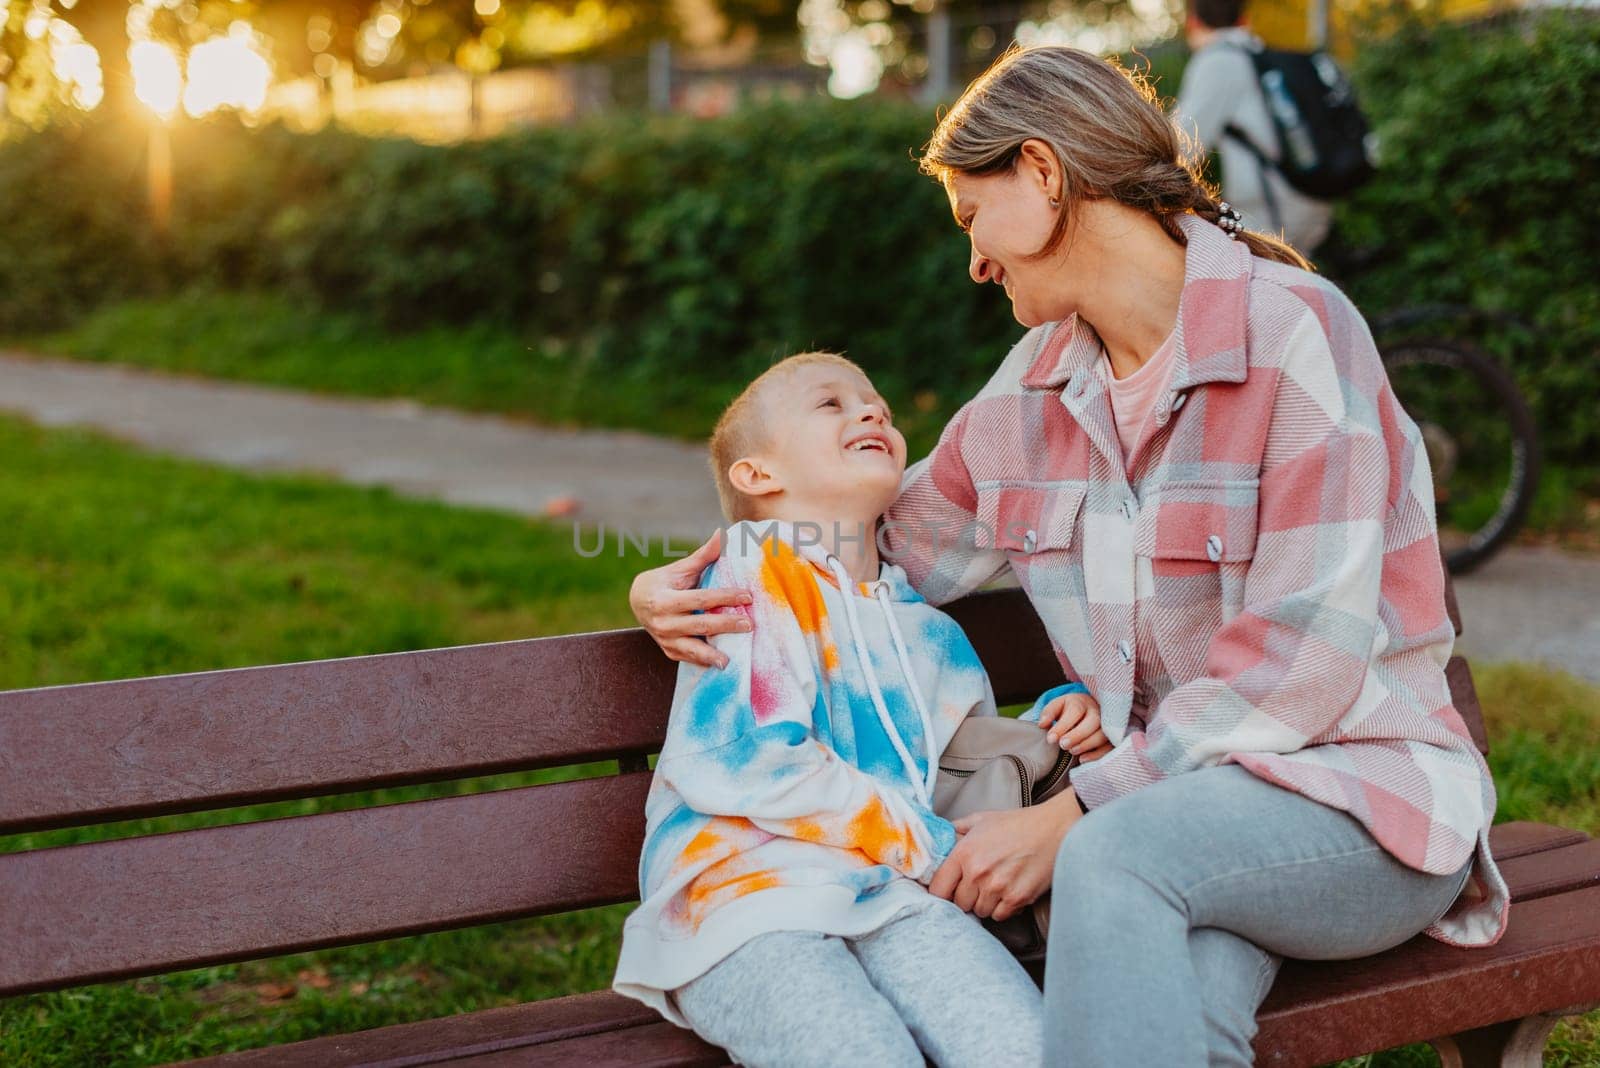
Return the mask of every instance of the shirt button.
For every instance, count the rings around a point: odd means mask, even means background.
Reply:
[[[1186,400],[1187,394],[1183,393],[1177,393],[1173,398],[1170,410],[1175,413],[1182,407]]]
[[[1214,562],[1219,562],[1221,558],[1223,549],[1223,544],[1221,539],[1217,534],[1213,534],[1208,537],[1206,545],[1207,553],[1210,560]]]
[[[1133,520],[1137,511],[1135,501],[1131,498],[1123,500],[1122,511],[1126,519]]]
[[[1025,531],[1023,538],[1023,551],[1030,554],[1034,552],[1037,542],[1037,536],[1035,530],[1030,529]]]
[[[1118,651],[1125,663],[1132,663],[1133,657],[1133,650],[1131,645],[1125,638],[1118,643]]]

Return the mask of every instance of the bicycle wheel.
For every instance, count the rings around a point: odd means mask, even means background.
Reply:
[[[1421,431],[1432,469],[1441,543],[1450,573],[1461,574],[1484,562],[1519,529],[1525,519],[1536,491],[1540,462],[1537,434],[1532,414],[1511,376],[1490,356],[1469,342],[1428,338],[1387,343],[1380,350],[1396,394]]]

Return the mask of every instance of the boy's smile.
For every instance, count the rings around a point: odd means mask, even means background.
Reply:
[[[765,498],[771,518],[817,521],[840,520],[871,524],[897,496],[906,461],[906,439],[893,425],[891,409],[864,375],[845,367],[828,364],[804,364],[772,386],[762,400],[762,408],[770,444],[736,466],[735,478],[744,483],[745,491]]]

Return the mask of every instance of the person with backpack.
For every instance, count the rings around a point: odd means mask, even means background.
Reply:
[[[1307,256],[1326,238],[1331,224],[1332,200],[1351,191],[1370,175],[1366,127],[1347,79],[1324,51],[1305,54],[1268,50],[1246,24],[1243,0],[1190,0],[1186,34],[1193,52],[1182,80],[1175,117],[1203,149],[1219,153],[1223,195],[1243,215],[1246,228],[1276,233]]]

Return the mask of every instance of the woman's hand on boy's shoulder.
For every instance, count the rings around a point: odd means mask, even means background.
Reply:
[[[707,667],[725,668],[728,658],[704,638],[714,635],[749,631],[753,627],[746,613],[715,611],[751,605],[753,599],[749,591],[738,587],[698,588],[702,574],[721,554],[723,531],[719,528],[697,550],[678,560],[637,574],[630,589],[629,605],[637,621],[670,659]]]

